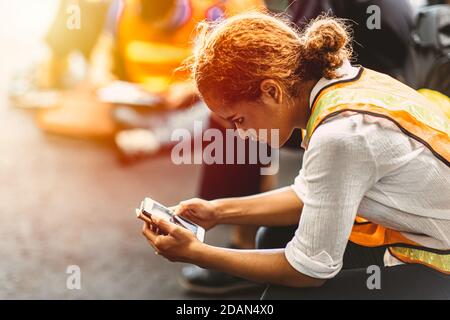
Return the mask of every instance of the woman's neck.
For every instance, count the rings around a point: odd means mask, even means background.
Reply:
[[[298,91],[298,96],[294,97],[295,113],[294,119],[295,117],[295,124],[294,122],[295,127],[302,129],[306,129],[306,126],[310,116],[310,111],[309,100],[312,90],[316,84],[318,80],[310,80],[301,84]]]

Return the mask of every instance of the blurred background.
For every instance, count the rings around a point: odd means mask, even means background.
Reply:
[[[43,60],[49,54],[43,39],[54,18],[59,5],[57,0],[22,0],[16,1],[0,0],[0,40],[3,45],[0,55],[0,125],[1,129],[0,200],[0,299],[54,299],[91,298],[111,299],[140,298],[174,298],[182,296],[174,279],[178,266],[156,259],[139,234],[140,224],[135,218],[133,210],[145,195],[151,195],[163,202],[172,203],[193,196],[198,175],[198,169],[193,167],[177,167],[172,165],[169,157],[162,157],[127,168],[123,167],[118,160],[113,147],[107,142],[71,139],[63,136],[48,135],[35,126],[35,112],[15,109],[10,101],[8,91],[15,73]],[[82,290],[69,291],[66,287],[66,269],[68,265],[79,265],[82,271]],[[174,188],[174,184],[185,187]]]
[[[366,19],[367,1],[349,1],[359,3],[345,9],[336,1],[241,1],[63,0],[0,0],[0,299],[191,299],[216,297],[187,291],[178,282],[183,265],[170,263],[156,256],[141,235],[141,223],[135,218],[134,209],[144,197],[149,196],[166,205],[176,205],[179,201],[198,196],[209,199],[252,194],[291,184],[301,165],[299,134],[291,139],[289,148],[281,149],[280,171],[277,177],[260,177],[260,166],[174,165],[170,156],[172,130],[181,128],[192,129],[194,120],[202,120],[210,127],[224,130],[230,126],[213,117],[198,97],[186,71],[178,68],[192,52],[194,28],[198,21],[218,19],[264,5],[274,12],[284,11],[289,5],[293,22],[301,25],[324,10],[331,10],[339,16]],[[448,69],[438,67],[434,78],[413,69],[436,61],[434,51],[421,51],[412,55],[410,41],[413,26],[418,26],[412,14],[430,2],[404,0],[400,12],[405,13],[405,19],[389,18],[395,28],[389,25],[373,38],[358,32],[358,62],[390,74],[417,88],[425,86],[448,94]],[[247,247],[252,245],[256,227],[245,230],[222,226],[207,233],[206,242],[220,246],[239,245]],[[81,267],[82,290],[67,290],[67,268],[70,264]],[[223,296],[227,298],[259,298],[262,287]],[[400,46],[386,60],[385,47]]]
[[[189,294],[178,286],[177,279],[182,266],[167,262],[156,256],[141,235],[141,223],[135,218],[134,209],[146,195],[168,205],[196,196],[200,177],[201,165],[175,166],[171,161],[169,152],[158,152],[149,158],[127,161],[118,149],[111,130],[106,124],[102,130],[84,123],[84,114],[79,117],[80,124],[65,121],[65,115],[55,120],[51,119],[43,125],[38,118],[46,112],[60,109],[52,104],[79,103],[87,103],[78,97],[88,90],[67,86],[64,91],[78,90],[74,97],[60,99],[53,96],[56,85],[39,88],[35,82],[36,70],[47,63],[51,53],[45,39],[58,13],[60,0],[0,0],[0,109],[0,299],[154,299],[203,298],[207,296]],[[68,265],[77,265],[81,268],[82,290],[67,290],[66,285]],[[206,241],[218,245],[227,243],[228,227],[221,227],[207,234]],[[74,72],[82,73],[85,67],[75,51]],[[294,166],[298,164],[296,153],[287,155]],[[238,295],[242,297],[258,297],[255,293],[245,292]],[[62,43],[71,40],[63,37]],[[98,116],[97,121],[103,121],[103,117]]]

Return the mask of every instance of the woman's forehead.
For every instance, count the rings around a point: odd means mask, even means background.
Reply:
[[[220,95],[209,92],[209,93],[203,95],[203,99],[206,104],[207,104],[208,108],[218,115],[222,117],[226,118],[233,112],[233,108],[234,104],[228,103],[223,99]]]
[[[225,119],[239,115],[245,115],[250,113],[256,116],[257,111],[261,108],[257,108],[260,104],[256,101],[240,101],[230,102],[226,100],[219,94],[214,94],[211,92],[207,92],[209,93],[203,95],[203,99],[206,104],[210,110],[220,117]]]

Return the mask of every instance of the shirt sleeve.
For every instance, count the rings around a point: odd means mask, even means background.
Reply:
[[[325,123],[318,127],[310,141],[308,150],[305,152],[303,168],[292,187],[304,204],[299,225],[294,237],[288,244],[285,250],[285,255],[292,267],[303,274],[320,279],[328,279],[333,277],[341,270],[344,253],[359,205],[365,193],[375,183],[377,175],[376,164],[366,138],[364,128],[359,128],[359,124],[350,118],[344,117]]]

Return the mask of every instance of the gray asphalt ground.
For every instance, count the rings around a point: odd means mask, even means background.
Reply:
[[[8,80],[15,70],[31,60],[41,49],[39,38],[49,21],[51,10],[56,2],[51,0],[0,0],[0,92],[0,299],[194,299],[211,297],[191,294],[181,289],[177,282],[181,264],[170,263],[156,256],[140,235],[141,223],[134,218],[133,210],[145,196],[151,196],[163,203],[170,204],[195,196],[200,172],[200,166],[174,166],[167,154],[129,166],[121,165],[113,148],[108,144],[82,141],[47,135],[35,127],[32,113],[14,109],[7,98]],[[281,185],[290,183],[297,170],[300,156],[296,153],[282,153]],[[69,265],[78,265],[81,269],[82,290],[67,290],[66,285],[67,276],[66,270]],[[207,234],[207,242],[222,246],[228,241],[229,227],[220,227]],[[223,298],[251,299],[259,297],[261,289],[231,295]]]

